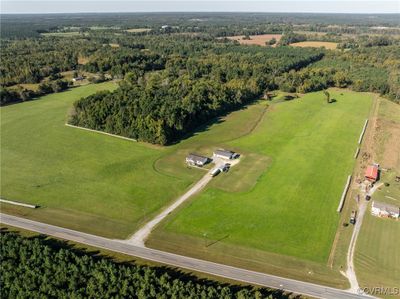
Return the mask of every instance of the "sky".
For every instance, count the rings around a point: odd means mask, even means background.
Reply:
[[[203,12],[302,12],[325,13],[400,13],[400,0],[387,0],[375,1],[353,0],[316,0],[312,1],[290,0],[253,0],[249,1],[237,0],[219,0],[215,1],[207,0],[202,1],[194,0],[185,1],[181,0],[176,1],[162,0],[155,1],[151,0],[147,1],[127,0],[47,0],[0,0],[1,4],[0,9],[2,13],[66,13],[89,12],[190,12],[194,11]]]

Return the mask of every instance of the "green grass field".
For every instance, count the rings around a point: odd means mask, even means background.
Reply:
[[[226,244],[294,257],[318,263],[326,263],[339,218],[336,210],[347,176],[352,173],[354,162],[353,156],[363,124],[368,115],[372,101],[371,95],[344,91],[331,91],[332,97],[336,99],[335,103],[327,104],[321,92],[308,94],[301,99],[283,102],[271,106],[263,120],[252,133],[227,143],[226,147],[236,149],[244,153],[251,153],[269,159],[261,176],[252,177],[245,174],[248,167],[242,167],[244,171],[242,177],[235,176],[239,185],[248,180],[257,181],[255,185],[240,192],[229,192],[230,183],[235,191],[235,183],[226,175],[226,184],[223,189],[210,186],[161,225],[154,236],[150,237],[149,244],[162,244],[155,239],[163,234],[171,243],[175,236],[186,236],[199,239],[201,244],[217,241]],[[179,237],[179,244],[175,246],[181,248],[185,242],[183,237]],[[221,177],[218,184],[222,184],[225,177]]]
[[[8,106],[1,109],[1,198],[41,205],[39,209],[34,210],[1,203],[2,211],[57,225],[114,238],[123,238],[134,232],[139,226],[150,219],[164,206],[180,195],[194,182],[205,174],[205,170],[189,169],[184,162],[185,156],[190,152],[203,152],[210,155],[215,148],[222,146],[222,142],[233,139],[248,133],[265,110],[265,105],[255,105],[233,113],[199,129],[194,135],[173,146],[162,147],[122,140],[65,126],[68,111],[75,100],[100,90],[117,88],[114,82],[78,87],[62,93],[45,96],[37,100]]]
[[[1,211],[22,214],[29,218],[36,219],[59,225],[112,237],[125,237],[136,229],[139,224],[157,211],[170,200],[182,193],[192,181],[163,175],[153,170],[153,162],[165,153],[165,149],[154,147],[149,145],[122,140],[65,126],[68,111],[73,102],[81,97],[91,94],[98,90],[116,88],[116,83],[106,83],[95,85],[89,85],[77,88],[61,93],[49,95],[37,100],[9,106],[1,108],[1,198],[37,204],[42,208],[34,210],[2,204]]]
[[[359,282],[361,287],[367,287],[371,288],[376,287],[399,288],[400,268],[400,257],[399,253],[400,241],[400,223],[392,219],[382,219],[371,215],[369,208],[364,219],[363,224],[357,244],[355,255],[355,265]]]
[[[325,263],[338,220],[336,209],[344,183],[353,166],[353,156],[359,134],[370,107],[371,99],[369,95],[344,91],[331,93],[338,102],[327,105],[321,93],[309,94],[300,99],[289,101],[272,101],[269,108],[266,101],[259,101],[206,124],[184,140],[172,146],[162,147],[122,140],[65,126],[68,111],[75,100],[99,90],[117,88],[113,82],[78,87],[62,93],[45,96],[38,100],[1,108],[1,198],[41,205],[35,210],[1,204],[2,211],[57,225],[114,238],[125,238],[201,177],[206,171],[187,167],[184,162],[185,156],[191,151],[210,156],[217,147],[238,150],[242,155],[242,161],[229,172],[214,179],[206,190],[174,212],[151,236],[148,244],[163,249],[229,263],[232,257],[238,267],[245,265],[253,269],[346,288],[346,280],[336,271],[327,268]]]

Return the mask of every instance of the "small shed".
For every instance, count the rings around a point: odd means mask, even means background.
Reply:
[[[208,163],[210,159],[207,157],[206,157],[199,155],[191,153],[186,158],[186,163],[190,165],[200,166],[201,167]]]
[[[79,77],[75,77],[71,80],[74,82],[81,81],[84,79],[83,76],[77,76]]]
[[[375,216],[382,217],[399,219],[400,213],[400,207],[380,202],[373,201],[371,210],[371,214]]]
[[[368,166],[365,172],[365,178],[370,181],[372,182],[376,182],[378,179],[379,169],[377,165],[372,165]]]

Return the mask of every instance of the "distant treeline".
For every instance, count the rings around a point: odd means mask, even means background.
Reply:
[[[22,15],[14,15],[1,14],[1,37],[8,38],[38,37],[42,33],[64,30],[84,31],[91,28],[106,27],[114,30],[132,28],[148,28],[153,29],[154,33],[160,33],[161,26],[169,25],[168,32],[205,32],[220,36],[245,34],[280,33],[283,24],[298,24],[307,30],[326,32],[349,33],[365,33],[373,26],[386,26],[391,27],[399,25],[399,14],[335,14],[281,13],[196,13],[101,13],[70,14]],[[385,32],[389,31],[385,27]]]
[[[323,51],[312,49],[302,49],[287,47],[266,50],[260,47],[225,46],[213,49],[202,55],[171,55],[165,65],[165,69],[161,72],[143,75],[141,67],[135,72],[128,73],[118,89],[112,93],[106,92],[99,93],[80,100],[74,104],[74,112],[71,118],[70,122],[75,125],[103,131],[157,144],[168,144],[174,142],[197,126],[227,111],[237,108],[262,95],[265,89],[271,90],[277,88],[274,78],[290,70],[297,70],[323,58]]]
[[[94,256],[88,253],[71,248],[65,243],[52,239],[44,239],[44,237],[23,237],[15,233],[2,231],[0,237],[0,254],[1,258],[0,277],[0,298],[119,298],[194,298],[227,299],[234,298],[240,299],[253,298],[298,298],[293,295],[286,295],[279,291],[242,286],[224,284],[208,280],[202,280],[167,268],[143,266],[132,263],[117,263],[106,257]]]
[[[371,92],[375,92],[385,96],[394,101],[400,104],[400,47],[396,46],[389,46],[385,47],[372,47],[356,49],[351,51],[337,52],[329,52],[323,59],[312,65],[299,71],[291,71],[283,75],[278,83],[281,90],[292,92],[298,92],[303,93],[323,89],[334,86],[343,88],[348,87],[356,91]]]

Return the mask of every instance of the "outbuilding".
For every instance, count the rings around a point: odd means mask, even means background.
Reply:
[[[186,158],[186,163],[190,165],[200,166],[201,167],[208,163],[211,160],[207,157],[206,157],[199,155],[191,153]]]
[[[399,219],[400,213],[400,207],[380,202],[373,201],[371,210],[371,214],[375,216],[389,218]]]
[[[224,159],[235,159],[239,157],[239,154],[236,153],[232,151],[220,149],[215,151],[214,152],[213,156],[216,157]]]
[[[377,165],[372,165],[368,166],[365,172],[365,178],[370,181],[372,182],[376,182],[378,179],[379,169]]]
[[[84,79],[83,76],[77,76],[79,77],[75,77],[71,80],[74,82],[82,81]]]

